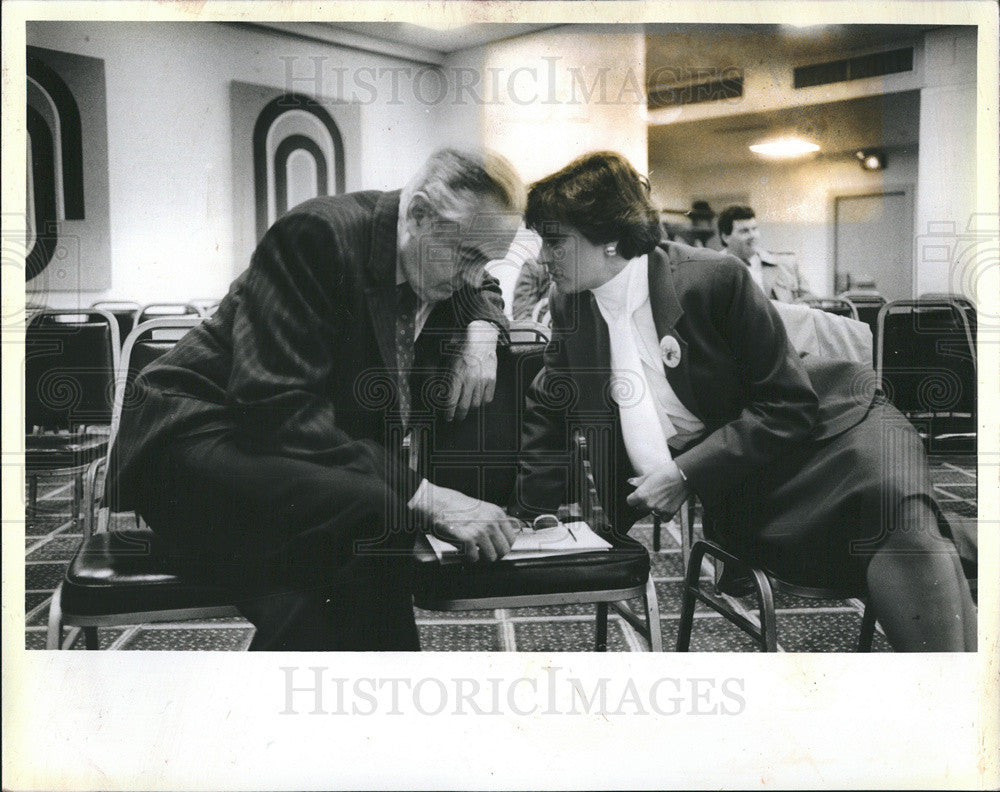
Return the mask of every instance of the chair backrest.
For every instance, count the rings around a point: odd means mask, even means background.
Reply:
[[[873,344],[873,354],[872,365],[876,364],[876,356],[879,345],[878,318],[881,307],[886,304],[885,298],[874,292],[845,292],[839,296],[850,303],[854,308],[858,320],[868,325],[872,332]]]
[[[949,300],[921,300],[895,300],[882,307],[878,316],[879,339],[876,367],[879,380],[892,403],[912,421],[920,433],[931,440],[942,435],[975,433],[977,412],[975,344],[965,309],[960,304]]]
[[[510,324],[509,332],[511,344],[544,342],[549,342],[551,335],[551,329],[549,326],[533,320],[527,319],[513,320]]]
[[[99,301],[92,304],[92,308],[104,310],[114,316],[118,323],[119,329],[119,337],[123,343],[134,328],[137,314],[141,307],[139,303],[128,301]]]
[[[422,428],[418,442],[422,472],[433,483],[461,491],[470,496],[501,505],[506,504],[512,492],[516,477],[527,389],[543,366],[544,343],[535,342],[499,347],[496,390],[492,402],[478,410],[472,411],[461,421],[447,421],[439,410]]]
[[[25,346],[25,421],[28,432],[34,427],[71,431],[86,425],[105,425],[111,422],[116,370],[118,363],[119,341],[117,321],[109,313],[96,309],[74,310],[44,310],[33,316],[26,329]]]
[[[138,325],[150,320],[175,316],[184,316],[191,315],[204,317],[204,314],[194,305],[190,303],[152,303],[144,306],[139,310],[136,316],[135,325]]]
[[[125,402],[130,398],[135,378],[144,368],[174,347],[179,340],[191,329],[199,325],[203,318],[199,315],[183,315],[149,320],[136,326],[123,345],[120,359],[116,374],[115,394],[111,424],[111,442],[113,442],[119,425]]]
[[[856,308],[849,300],[841,298],[820,298],[803,301],[811,307],[819,309],[837,315],[843,316],[857,320],[859,318]]]
[[[945,301],[953,303],[959,306],[965,314],[969,326],[974,344],[977,339],[977,313],[975,305],[964,295],[952,293],[926,293],[920,296],[920,301]]]

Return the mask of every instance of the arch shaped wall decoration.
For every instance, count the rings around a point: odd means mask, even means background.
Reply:
[[[27,216],[25,220],[26,292],[37,302],[49,291],[101,291],[109,288],[111,279],[106,106],[104,63],[99,59],[30,46],[26,47],[26,121],[27,129],[26,182]]]
[[[359,187],[360,155],[360,111],[357,106],[324,98],[289,92],[276,88],[233,81],[230,87],[233,124],[233,160],[235,199],[235,231],[236,271],[244,268],[255,245],[277,218],[302,201],[318,196],[340,194]]]

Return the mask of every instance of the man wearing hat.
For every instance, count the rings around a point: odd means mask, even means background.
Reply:
[[[691,244],[696,247],[718,247],[718,245],[709,245],[710,241],[716,236],[713,221],[716,215],[707,201],[697,200],[692,203],[692,208],[684,214],[691,220]]]

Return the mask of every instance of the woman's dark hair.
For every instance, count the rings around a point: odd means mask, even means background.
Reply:
[[[622,155],[607,150],[583,155],[559,171],[536,182],[529,189],[525,219],[526,225],[544,237],[560,233],[552,224],[566,224],[576,229],[592,244],[618,243],[618,254],[627,259],[650,253],[661,239],[658,215],[650,202],[649,184]]]

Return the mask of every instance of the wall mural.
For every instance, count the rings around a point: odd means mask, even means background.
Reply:
[[[104,291],[111,285],[107,141],[107,118],[104,63],[99,59],[29,46],[26,53],[27,95],[26,120],[27,131],[26,182],[26,291],[37,298],[51,291]]]
[[[236,241],[237,269],[244,268],[255,245],[274,221],[292,207],[312,197],[344,193],[357,177],[360,153],[358,142],[359,110],[356,106],[296,93],[288,93],[272,87],[233,81],[231,88],[233,128]]]

